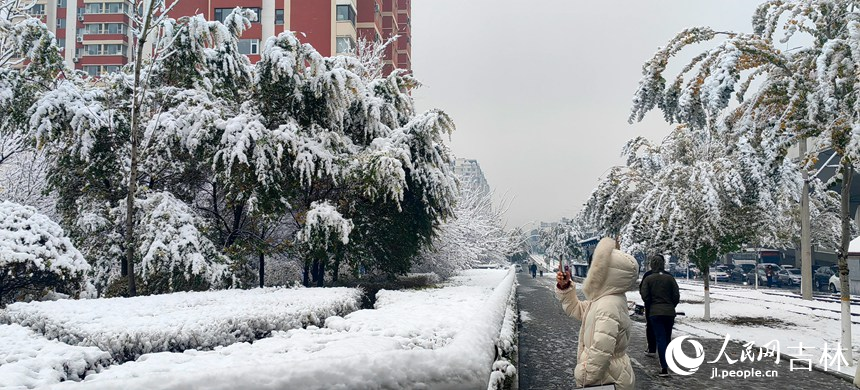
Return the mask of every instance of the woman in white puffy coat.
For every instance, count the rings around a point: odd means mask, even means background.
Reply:
[[[589,386],[614,383],[618,389],[624,390],[633,389],[635,379],[630,360],[626,352],[629,341],[630,321],[625,293],[634,286],[638,277],[638,268],[636,260],[632,256],[616,249],[616,242],[610,238],[603,238],[595,249],[588,274],[583,284],[583,290],[586,300],[578,300],[575,286],[568,273],[558,272],[556,295],[567,314],[581,321],[577,354],[577,362],[574,373],[577,386]]]

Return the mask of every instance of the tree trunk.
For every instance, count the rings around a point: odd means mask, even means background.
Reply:
[[[811,252],[811,226],[809,204],[809,174],[807,168],[802,166],[801,170],[803,182],[801,204],[801,283],[802,300],[812,300],[813,279]],[[807,156],[807,139],[804,137],[799,143],[799,156],[803,161]]]
[[[704,283],[704,315],[703,319],[706,321],[710,321],[710,311],[709,280],[709,268],[705,266],[702,272]]]
[[[316,284],[317,287],[324,287],[324,283],[325,273],[326,262],[325,259],[320,259],[317,271]]]
[[[852,354],[852,348],[850,295],[849,272],[847,262],[848,249],[850,240],[850,227],[851,219],[849,214],[850,208],[850,190],[853,173],[853,166],[843,157],[841,170],[843,175],[841,195],[841,210],[840,214],[841,222],[841,244],[838,256],[838,263],[840,284],[841,316],[841,347],[846,361],[849,365],[853,365]]]
[[[265,279],[264,276],[264,266],[265,268],[264,254],[261,250],[259,253],[259,284],[260,288],[263,288]]]
[[[150,0],[147,6],[148,10],[144,16],[144,24],[139,33],[137,44],[134,73],[134,80],[130,123],[131,141],[131,151],[130,172],[128,182],[126,232],[126,253],[128,284],[128,296],[136,296],[136,290],[134,266],[135,250],[135,236],[134,232],[135,218],[134,214],[138,175],[138,150],[139,146],[138,133],[140,112],[143,96],[141,96],[141,75],[143,63],[143,54],[147,37],[150,30],[156,3]]]
[[[332,271],[333,273],[332,278],[332,282],[336,282],[339,280],[338,279],[340,260],[339,258],[336,258],[333,264]]]
[[[302,282],[303,286],[308,287],[310,286],[309,273],[309,269],[310,265],[309,261],[306,260],[304,263],[302,275]]]
[[[241,222],[242,216],[244,212],[244,202],[233,208],[233,217],[232,228],[229,234],[225,243],[225,247],[231,247],[235,242],[238,237],[241,226]]]
[[[313,261],[312,262],[311,271],[312,283],[318,285],[319,283],[319,274],[320,262],[318,258],[314,257]]]

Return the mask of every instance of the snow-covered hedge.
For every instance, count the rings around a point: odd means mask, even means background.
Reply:
[[[46,216],[37,212],[34,208],[6,201],[0,203],[0,307],[15,300],[40,298],[49,292],[55,290],[62,293],[78,295],[85,289],[84,276],[89,266],[82,255],[74,246],[61,227]]]
[[[344,288],[306,289],[265,288],[250,290],[232,290],[205,292],[187,292],[141,297],[80,300],[10,304],[5,311],[0,313],[0,322],[17,324],[31,328],[49,338],[73,345],[94,346],[108,352],[118,362],[132,360],[146,353],[166,351],[179,352],[189,349],[205,350],[240,342],[250,342],[270,335],[272,331],[299,328],[310,325],[322,325],[327,317],[345,315],[360,308],[361,290]]]
[[[41,388],[48,385],[68,380],[80,380],[89,374],[100,370],[110,362],[110,354],[94,347],[71,346],[54,340],[49,340],[29,329],[16,325],[0,325],[0,388],[7,389],[26,389]]]
[[[513,388],[513,383],[516,379],[516,367],[517,363],[513,358],[517,352],[517,342],[518,338],[517,331],[518,313],[516,297],[516,289],[512,288],[508,297],[503,321],[498,339],[496,341],[496,359],[493,365],[488,386],[488,390],[497,390]],[[516,287],[516,279],[514,279],[514,284]]]
[[[509,324],[510,299],[515,293],[515,273],[507,270],[470,270],[454,278],[444,288],[413,291],[380,291],[375,310],[360,310],[345,316],[328,318],[323,328],[310,327],[275,333],[272,337],[252,343],[239,343],[212,351],[193,351],[151,354],[91,376],[81,383],[66,383],[59,387],[85,387],[89,389],[132,388],[184,389],[191,387],[213,389],[253,388],[258,389],[407,389],[416,388],[475,389],[487,387],[498,348],[511,342],[508,330],[502,330],[504,322]]]

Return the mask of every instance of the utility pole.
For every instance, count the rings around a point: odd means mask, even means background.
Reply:
[[[812,279],[811,230],[809,202],[809,173],[805,165],[807,154],[807,138],[803,137],[799,143],[799,155],[801,163],[801,171],[803,182],[801,198],[801,245],[801,287],[802,299],[807,300],[813,300],[812,293],[813,283]]]

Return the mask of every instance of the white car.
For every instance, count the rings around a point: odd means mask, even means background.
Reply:
[[[841,286],[840,280],[838,274],[835,274],[830,277],[829,282],[829,290],[830,292],[835,294],[840,292],[840,284]]]
[[[709,271],[709,279],[713,281],[720,282],[728,282],[729,280],[729,275],[725,272],[721,270],[715,268],[711,268]]]

